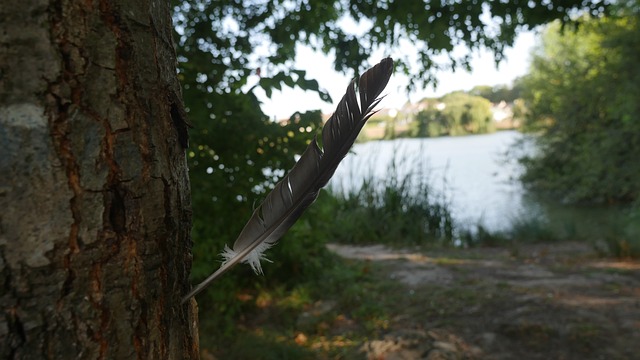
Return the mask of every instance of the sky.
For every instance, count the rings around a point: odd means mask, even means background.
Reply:
[[[478,85],[492,85],[511,84],[514,79],[525,74],[529,66],[529,55],[535,42],[535,34],[532,30],[519,34],[513,47],[506,50],[506,59],[496,68],[493,56],[491,52],[484,50],[474,53],[472,61],[472,73],[467,72],[461,69],[454,73],[449,71],[438,73],[438,87],[434,90],[432,86],[409,94],[406,93],[407,78],[403,75],[393,75],[383,94],[385,97],[379,107],[400,109],[408,101],[415,102],[425,97],[438,97],[456,90],[468,90]],[[302,111],[321,109],[324,114],[331,114],[345,90],[350,80],[349,76],[336,72],[333,68],[333,58],[304,46],[298,46],[295,67],[307,71],[308,78],[318,80],[320,87],[328,91],[335,104],[322,101],[316,92],[285,88],[281,91],[274,91],[270,99],[261,90],[257,92],[257,96],[263,104],[262,109],[272,119],[287,119],[296,111]],[[372,59],[371,63],[377,62]]]

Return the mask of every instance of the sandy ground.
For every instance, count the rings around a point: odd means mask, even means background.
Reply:
[[[640,262],[606,259],[598,256],[591,246],[578,243],[562,243],[547,245],[529,245],[500,248],[459,249],[428,252],[391,249],[381,245],[367,246],[329,245],[331,250],[346,258],[375,263],[374,274],[400,284],[389,312],[394,315],[385,334],[362,345],[361,352],[370,359],[640,359]]]

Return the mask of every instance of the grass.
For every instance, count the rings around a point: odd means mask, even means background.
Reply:
[[[371,276],[370,265],[335,259],[322,272],[322,281],[313,279],[290,286],[279,284],[272,287],[259,287],[236,289],[235,300],[245,305],[242,313],[236,315],[235,325],[224,335],[210,328],[219,321],[211,313],[216,304],[200,304],[201,350],[224,358],[243,359],[316,359],[321,358],[360,359],[359,345],[367,339],[378,336],[385,330],[389,320],[385,308],[389,302],[384,296],[395,294],[391,290],[395,285],[390,282],[380,282]]]
[[[328,194],[315,205],[320,215],[327,218],[326,226],[319,225],[319,231],[324,231],[332,241],[356,244],[380,243],[399,246],[435,244],[442,245],[454,245],[455,226],[450,209],[450,205],[445,195],[434,190],[418,164],[413,168],[418,169],[401,177],[399,168],[404,165],[392,162],[386,176],[381,179],[369,174],[359,186],[342,189],[331,188]]]

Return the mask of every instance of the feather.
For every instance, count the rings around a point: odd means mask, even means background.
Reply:
[[[315,137],[298,161],[286,176],[279,182],[255,211],[231,248],[227,246],[222,254],[225,260],[219,269],[202,282],[183,298],[183,303],[201,291],[213,281],[239,262],[248,263],[257,274],[262,273],[260,260],[267,260],[263,254],[269,248],[294,224],[304,211],[317,197],[321,188],[325,186],[334,173],[341,160],[345,157],[365,123],[374,113],[373,108],[382,100],[378,97],[389,81],[393,68],[392,58],[387,58],[350,83],[335,112],[326,123],[322,132],[322,151]],[[359,94],[359,99],[356,93],[356,82]]]

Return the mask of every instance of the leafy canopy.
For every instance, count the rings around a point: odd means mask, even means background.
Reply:
[[[443,68],[456,67],[469,67],[470,52],[452,52],[457,45],[464,45],[471,50],[483,47],[493,50],[498,61],[502,59],[504,49],[512,45],[519,30],[535,27],[558,19],[569,23],[572,15],[583,11],[597,17],[605,13],[611,8],[607,1],[565,0],[561,1],[543,0],[513,1],[484,0],[462,1],[457,0],[423,1],[363,0],[352,1],[328,0],[231,0],[223,1],[195,0],[176,3],[174,16],[180,53],[181,68],[189,68],[202,75],[216,89],[233,90],[247,84],[248,76],[260,67],[262,73],[269,74],[260,84],[268,92],[283,85],[317,90],[317,83],[304,81],[304,73],[292,68],[297,45],[302,44],[335,56],[335,70],[344,72],[348,70],[358,71],[370,66],[369,56],[382,48],[385,55],[392,55],[398,64],[398,69],[410,75],[415,86],[435,81],[434,73]],[[398,51],[401,44],[409,44],[416,52],[404,54]],[[348,31],[344,25],[349,22],[360,25],[357,30]],[[184,79],[189,83],[197,79],[193,77]]]
[[[538,139],[539,151],[536,156],[522,159],[526,169],[524,180],[534,189],[557,196],[567,202],[623,202],[635,200],[640,194],[640,104],[640,68],[637,62],[640,57],[640,13],[637,6],[615,18],[587,19],[576,32],[562,32],[560,23],[554,23],[545,30],[541,43],[535,52],[530,73],[523,81],[529,113],[528,125],[530,129],[539,130],[542,134]]]

